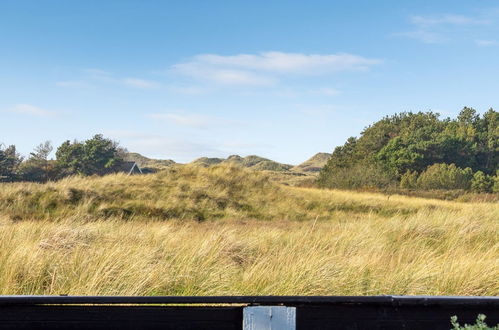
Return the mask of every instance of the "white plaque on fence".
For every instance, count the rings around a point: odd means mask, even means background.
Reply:
[[[296,307],[276,306],[252,306],[243,308],[243,330],[296,330]]]

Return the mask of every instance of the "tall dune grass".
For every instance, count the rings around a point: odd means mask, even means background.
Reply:
[[[186,167],[154,175],[131,177],[117,175],[100,178],[71,178],[48,184],[0,184],[0,294],[169,295],[223,295],[227,294],[270,295],[367,295],[390,294],[469,295],[499,295],[499,205],[491,203],[462,203],[376,194],[285,187],[271,183],[265,175],[228,166],[207,169]]]

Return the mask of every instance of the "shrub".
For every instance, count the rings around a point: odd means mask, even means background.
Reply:
[[[337,168],[326,176],[319,176],[319,185],[323,187],[345,189],[377,188],[386,188],[395,184],[396,180],[394,176],[390,174],[377,164],[357,164],[349,167]]]
[[[412,171],[408,170],[401,178],[400,184],[400,188],[405,189],[415,189],[417,186],[417,182],[418,174],[416,171]]]
[[[486,330],[499,330],[499,324],[490,328],[485,322],[486,316],[483,314],[479,314],[476,319],[476,323],[472,325],[464,324],[466,325],[462,326],[457,322],[457,316],[455,316],[451,317],[452,330],[481,330],[479,329]]]
[[[471,168],[462,169],[453,164],[440,163],[429,166],[426,170],[422,172],[417,180],[417,187],[421,189],[425,189],[429,190],[434,189],[462,189],[466,190],[470,189],[473,173]]]
[[[491,192],[492,190],[493,182],[492,178],[481,171],[477,171],[474,175],[471,183],[471,187],[473,191],[478,192]]]
[[[499,193],[499,170],[497,170],[496,173],[495,177],[493,179],[494,183],[493,184],[492,191],[495,193]]]

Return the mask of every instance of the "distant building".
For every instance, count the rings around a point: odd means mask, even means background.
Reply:
[[[121,172],[129,174],[127,175],[132,175],[143,174],[142,170],[136,162],[132,161],[125,161],[122,166],[120,170],[117,172]]]

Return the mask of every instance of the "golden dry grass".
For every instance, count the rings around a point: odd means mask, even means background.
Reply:
[[[367,295],[390,294],[469,295],[499,295],[499,205],[492,203],[463,203],[377,194],[286,187],[271,183],[265,175],[228,166],[204,169],[188,167],[158,174],[138,177],[112,176],[100,178],[72,178],[44,185],[26,184],[0,184],[0,294],[197,295],[253,294],[258,295]]]

